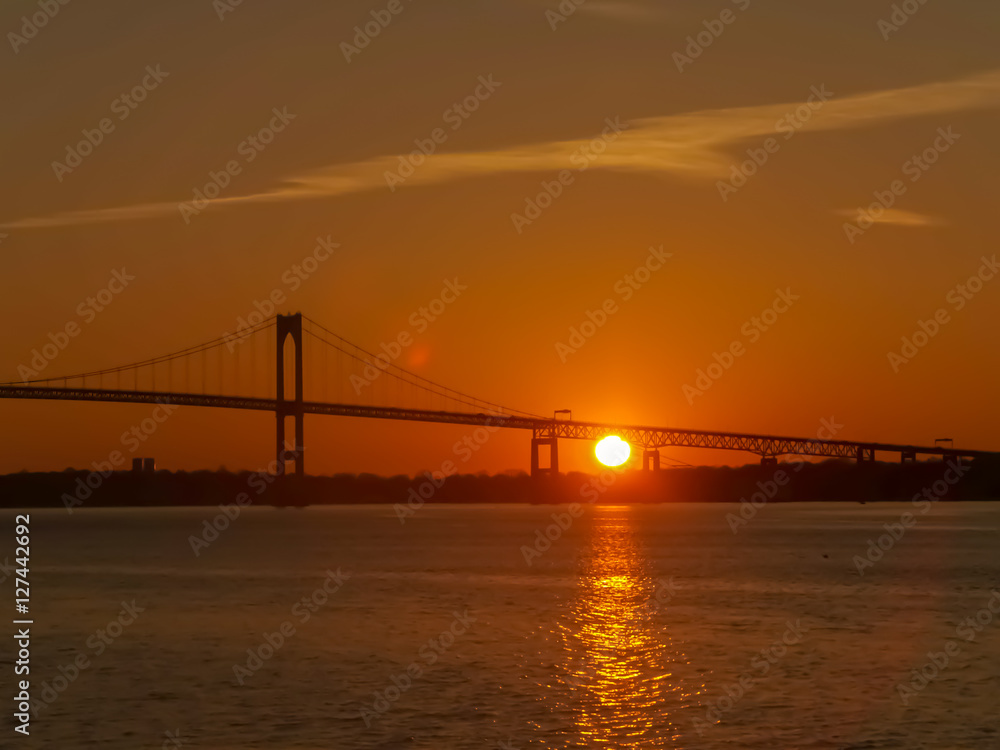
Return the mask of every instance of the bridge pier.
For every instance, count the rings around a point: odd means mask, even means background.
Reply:
[[[302,347],[302,323],[301,314],[297,313],[293,315],[276,315],[277,346],[276,350],[276,459],[278,476],[286,473],[286,461],[290,456],[294,461],[296,475],[304,475],[304,436]],[[295,379],[294,386],[294,400],[285,399],[285,374],[284,345],[288,336],[292,337],[295,349],[294,358]],[[291,452],[287,451],[285,440],[285,421],[288,416],[294,417],[294,444]]]
[[[915,463],[917,459],[916,458],[916,451],[901,451],[901,463]]]
[[[534,477],[540,476],[545,474],[558,475],[559,471],[558,464],[558,442],[556,437],[533,437],[531,441],[531,476]],[[541,467],[539,460],[539,446],[544,445],[549,446],[549,467]]]
[[[875,458],[874,453],[874,448],[871,448],[863,446],[858,446],[856,449],[856,459],[857,463],[874,462]]]
[[[778,465],[778,460],[776,456],[765,456],[761,456],[760,464],[764,467],[774,467]]]
[[[644,449],[643,454],[643,471],[660,471],[660,461],[661,457],[658,449]]]

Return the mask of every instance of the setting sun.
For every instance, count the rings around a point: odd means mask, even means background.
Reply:
[[[630,446],[618,436],[608,436],[603,439],[596,445],[595,452],[596,456],[600,462],[606,466],[613,467],[619,466],[625,463],[628,459],[630,455]]]

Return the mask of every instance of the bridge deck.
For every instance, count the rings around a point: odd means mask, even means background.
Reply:
[[[643,426],[535,418],[513,415],[440,411],[313,402],[302,402],[302,413],[468,425],[497,426],[504,428],[532,430],[534,437],[597,440],[613,433],[632,444],[649,450],[661,447],[693,447],[744,451],[767,457],[791,455],[870,459],[875,451],[890,452],[915,456],[919,454],[966,458],[1000,457],[1000,453],[950,448],[836,440],[828,440]],[[167,403],[180,405],[267,411],[277,411],[277,399],[233,397],[185,393],[0,385],[0,398],[84,401],[125,403]],[[294,402],[284,401],[284,409],[294,408]]]

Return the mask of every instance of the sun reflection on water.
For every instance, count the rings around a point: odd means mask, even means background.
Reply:
[[[695,697],[686,690],[676,669],[687,662],[658,622],[657,611],[662,605],[655,597],[657,585],[636,534],[636,520],[631,508],[597,508],[592,519],[591,536],[583,554],[577,595],[564,618],[558,624],[555,633],[561,656],[558,684],[550,686],[549,699],[557,704],[555,709],[572,717],[577,743],[585,747],[683,748],[678,712]]]

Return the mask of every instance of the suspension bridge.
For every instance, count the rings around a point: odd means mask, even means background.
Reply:
[[[923,455],[960,460],[991,456],[1000,458],[1000,453],[959,449],[944,445],[924,446],[772,436],[579,421],[520,411],[455,390],[401,367],[387,352],[373,353],[350,342],[310,318],[300,313],[274,316],[234,333],[167,354],[112,368],[61,376],[0,384],[0,398],[135,403],[167,403],[179,405],[269,411],[276,415],[275,449],[278,474],[284,474],[291,459],[295,474],[305,474],[304,416],[310,414],[498,427],[531,431],[531,475],[558,474],[558,443],[560,439],[597,441],[612,434],[641,449],[643,470],[659,470],[661,447],[686,447],[742,451],[758,455],[765,466],[787,455],[852,459],[858,462],[874,461],[876,452],[895,454],[905,463]],[[318,361],[321,371],[309,400],[305,396],[304,361]],[[293,444],[286,442],[286,421],[294,420]],[[262,388],[274,396],[254,395]],[[260,370],[267,374],[257,383]]]

